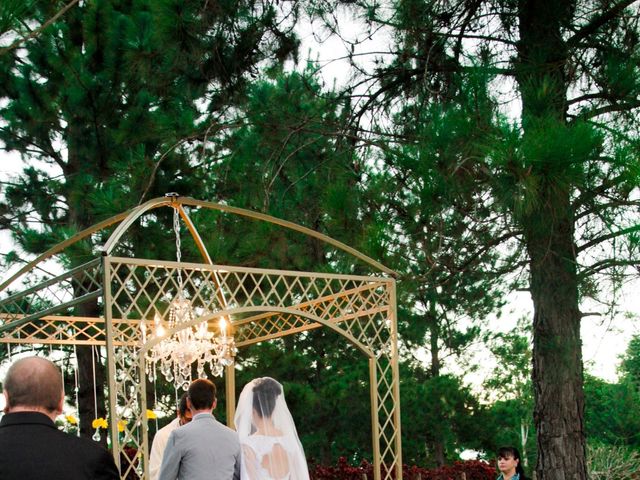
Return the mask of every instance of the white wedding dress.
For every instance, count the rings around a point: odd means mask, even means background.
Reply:
[[[303,449],[298,437],[294,423],[285,401],[281,385],[271,378],[266,377],[254,380],[245,386],[240,396],[235,417],[235,424],[242,448],[241,480],[310,480]],[[269,382],[269,391],[265,393],[263,381]],[[254,387],[258,393],[254,396]],[[260,410],[260,414],[255,413]]]
[[[243,458],[243,466],[246,472],[257,472],[257,475],[260,480],[292,480],[291,472],[296,470],[295,465],[298,449],[297,441],[293,438],[285,436],[276,436],[253,434],[242,440]],[[286,461],[283,460],[283,456],[277,454],[283,451],[286,455]],[[249,461],[254,463],[248,466]]]

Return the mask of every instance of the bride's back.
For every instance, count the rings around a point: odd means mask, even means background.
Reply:
[[[254,434],[246,438],[242,446],[245,459],[245,465],[248,470],[249,477],[262,480],[278,480],[290,478],[290,457],[296,450],[296,445],[294,441],[285,437]]]

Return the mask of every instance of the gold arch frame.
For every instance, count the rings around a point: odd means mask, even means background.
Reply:
[[[119,222],[104,246],[101,257],[0,300],[0,343],[104,345],[107,353],[110,429],[114,457],[118,464],[124,444],[133,443],[141,453],[144,478],[148,478],[148,449],[146,406],[145,366],[144,353],[153,346],[154,339],[141,346],[140,322],[154,312],[166,315],[158,306],[164,293],[175,289],[175,273],[180,269],[194,307],[204,312],[195,322],[208,321],[210,330],[218,329],[216,319],[223,315],[230,318],[238,347],[323,327],[333,329],[367,356],[369,363],[374,480],[402,479],[395,272],[341,242],[302,226],[260,213],[171,194],[163,198],[156,198],[86,229],[44,253],[1,284],[0,294],[19,279],[28,276],[44,261],[92,234]],[[262,269],[214,265],[198,232],[184,206],[212,209],[271,223],[311,236],[352,255],[386,275],[382,276],[363,276]],[[177,209],[202,255],[204,264],[116,257],[111,254],[124,233],[143,215],[151,210],[166,206]],[[58,314],[78,304],[102,297],[103,318],[92,318]],[[235,406],[234,366],[226,368],[225,381],[228,419],[232,419]],[[135,467],[134,462],[125,461],[121,468],[122,479]],[[118,432],[118,419],[128,419],[123,432]]]

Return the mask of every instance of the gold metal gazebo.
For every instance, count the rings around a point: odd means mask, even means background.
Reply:
[[[149,317],[164,293],[177,287],[172,280],[177,272],[184,278],[184,286],[199,314],[187,327],[206,321],[210,332],[218,331],[217,319],[223,316],[230,320],[236,346],[241,347],[322,327],[333,330],[359,349],[369,360],[372,435],[375,480],[402,478],[395,272],[345,244],[302,226],[266,215],[221,204],[170,195],[154,199],[84,230],[39,256],[0,285],[0,296],[10,288],[23,289],[0,300],[0,344],[93,345],[106,348],[111,446],[123,480],[133,469],[148,479],[148,451],[145,367],[145,356],[160,340],[142,338],[140,325]],[[350,254],[374,268],[379,274],[372,276],[332,274],[215,265],[185,207],[192,209],[209,209],[271,223],[313,237]],[[176,209],[202,255],[203,264],[111,256],[124,234],[137,220],[161,206]],[[82,240],[117,224],[98,258],[29,287],[30,279],[42,263]],[[227,419],[233,419],[235,395],[234,365],[225,368]],[[83,303],[101,301],[102,317],[81,317],[73,314],[73,308]],[[139,462],[120,455],[125,445],[133,445],[139,450]],[[118,420],[127,419],[123,430],[118,432]]]

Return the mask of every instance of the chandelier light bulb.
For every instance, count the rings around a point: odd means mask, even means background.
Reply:
[[[160,324],[157,328],[155,332],[155,336],[159,338],[162,337],[166,336],[166,332],[163,326]]]
[[[226,337],[226,325],[227,323],[225,318],[223,317],[221,317],[219,321],[219,326],[221,334],[222,337]]]
[[[144,318],[142,318],[140,324],[141,336],[143,346],[146,342],[146,340],[147,328],[146,323]]]

